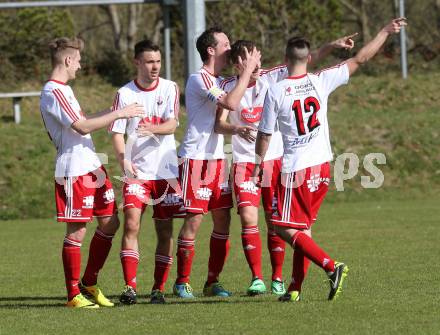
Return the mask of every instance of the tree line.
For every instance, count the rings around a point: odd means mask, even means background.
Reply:
[[[52,38],[59,36],[80,36],[87,42],[84,54],[84,74],[89,75],[98,75],[116,85],[124,83],[133,76],[131,61],[133,47],[138,39],[149,38],[162,46],[164,24],[160,4],[133,4],[128,5],[108,5],[62,8],[32,8],[0,11],[0,28],[3,36],[0,42],[0,74],[1,86],[19,85],[23,80],[45,80],[50,66],[47,45]],[[229,33],[232,41],[243,38],[255,40],[262,51],[264,65],[269,66],[281,62],[285,40],[294,35],[307,36],[315,46],[344,35],[359,31],[358,46],[368,41],[386,21],[398,15],[398,0],[312,0],[308,1],[294,0],[225,0],[206,3],[206,25],[221,25]],[[406,0],[405,10],[409,25],[407,31],[410,72],[437,69],[440,65],[440,0],[426,0],[416,1]],[[172,64],[173,79],[180,83],[184,82],[184,35],[183,8],[178,5],[170,7],[171,22]],[[400,40],[396,37],[387,44],[375,62],[364,68],[364,72],[371,74],[378,72],[385,66],[399,68]],[[345,58],[351,55],[345,51],[339,51],[333,58]]]

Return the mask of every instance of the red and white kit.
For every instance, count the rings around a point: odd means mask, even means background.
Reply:
[[[328,162],[333,159],[330,142],[327,112],[327,106],[328,96],[338,87],[348,82],[349,76],[348,65],[340,64],[334,67],[329,68],[315,74],[310,73],[295,77],[289,77],[273,86],[268,91],[264,105],[262,119],[259,126],[261,132],[272,134],[277,126],[282,134],[284,153],[282,164],[282,177],[277,189],[277,208],[273,213],[272,219],[273,224],[290,226],[294,228],[303,229],[310,228],[315,219],[321,203],[327,191],[330,177]]]
[[[281,135],[280,131],[274,131],[264,162],[262,186],[260,190],[250,179],[255,165],[255,143],[250,143],[238,135],[232,135],[233,161],[233,185],[238,207],[252,206],[259,207],[261,194],[263,199],[263,207],[266,212],[272,212],[273,198],[277,181],[281,170],[281,158],[283,154],[283,147]],[[287,69],[285,65],[281,65],[268,70],[262,70],[259,79],[252,85],[248,87],[240,103],[240,111],[231,111],[229,114],[230,123],[239,126],[250,126],[255,128],[255,135],[260,122],[265,96],[270,86],[284,79],[288,74]],[[234,76],[223,81],[221,85],[225,92],[230,92],[236,85],[238,78]]]
[[[136,131],[139,125],[145,122],[160,124],[172,118],[177,120],[179,108],[179,93],[177,85],[173,82],[160,77],[154,86],[148,89],[144,88],[135,80],[128,83],[119,90],[115,98],[113,108],[118,109],[136,102],[144,106],[146,116],[142,119],[137,117],[129,119],[118,119],[108,128],[111,132],[127,134],[125,150],[125,158],[133,163],[137,170],[137,180],[129,179],[125,182],[123,190],[124,208],[139,208],[144,210],[148,202],[152,204],[154,211],[153,218],[160,219],[166,219],[183,215],[181,192],[178,180],[178,166],[174,134],[162,135],[153,135],[149,137],[138,137]]]
[[[203,68],[196,73],[191,75],[187,81],[186,90],[187,126],[185,135],[179,151],[179,157],[181,157],[180,172],[184,202],[187,212],[196,213],[205,213],[209,210],[232,207],[232,194],[230,186],[228,168],[223,149],[224,140],[223,135],[214,132],[216,110],[218,100],[226,93],[220,87],[222,77],[216,77]]]
[[[57,220],[63,222],[86,222],[91,221],[93,216],[110,216],[117,211],[112,185],[95,151],[94,145],[90,135],[81,135],[70,126],[76,121],[84,117],[81,108],[70,87],[64,83],[54,80],[50,80],[45,84],[41,93],[40,109],[44,124],[50,138],[57,150],[55,174],[55,190],[57,213]]]

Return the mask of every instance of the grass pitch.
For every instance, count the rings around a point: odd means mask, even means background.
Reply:
[[[60,250],[65,227],[52,220],[1,221],[2,247],[0,266],[0,334],[180,334],[416,334],[438,334],[440,330],[439,303],[438,222],[436,212],[439,197],[422,200],[391,200],[324,204],[314,231],[315,239],[336,259],[347,263],[351,269],[340,301],[327,302],[328,286],[324,273],[312,264],[303,289],[303,301],[299,303],[280,303],[270,294],[249,298],[243,294],[250,280],[250,274],[241,248],[239,220],[234,214],[231,232],[231,251],[222,276],[222,283],[234,293],[230,299],[202,298],[201,293],[206,274],[209,236],[211,228],[210,219],[206,218],[197,241],[192,280],[197,299],[193,301],[183,301],[169,296],[165,306],[149,305],[146,297],[152,286],[155,238],[149,212],[143,220],[141,259],[138,278],[139,304],[134,306],[94,310],[71,310],[64,307],[65,294]],[[118,232],[107,263],[100,276],[100,286],[116,301],[123,286],[122,273],[118,255],[121,231]],[[267,250],[263,249],[265,282],[270,287],[270,265]],[[292,251],[287,251],[283,279],[290,278]],[[89,229],[83,249],[83,263],[85,259],[94,224]],[[176,270],[174,263],[166,289],[170,293]],[[178,219],[175,223],[175,237],[182,221]],[[260,221],[260,230],[265,234],[264,224]]]

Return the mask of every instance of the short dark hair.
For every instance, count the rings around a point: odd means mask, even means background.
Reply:
[[[237,40],[231,47],[231,49],[229,55],[229,59],[232,64],[238,64],[239,55],[243,60],[245,57],[245,48],[250,52],[256,47],[255,43],[253,41],[247,40]]]
[[[154,43],[150,40],[149,39],[145,39],[138,42],[136,44],[134,48],[134,58],[138,58],[138,56],[144,52],[149,51],[159,51],[160,53],[160,47],[156,44]]]
[[[216,46],[218,42],[215,37],[214,35],[217,33],[224,33],[226,34],[220,26],[214,26],[206,30],[197,38],[196,43],[196,47],[200,55],[202,62],[204,62],[208,60],[209,59],[209,55],[207,51],[208,46],[209,47],[216,47]]]
[[[293,37],[288,40],[286,47],[285,56],[290,62],[294,64],[298,62],[302,62],[306,61],[308,56],[310,52],[310,42],[306,38],[302,37]]]

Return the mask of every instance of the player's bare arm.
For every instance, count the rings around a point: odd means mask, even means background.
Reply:
[[[256,130],[253,126],[237,126],[232,124],[227,121],[228,116],[230,111],[226,109],[219,107],[216,113],[216,119],[214,127],[214,131],[219,134],[230,135],[238,135],[243,138],[247,141],[251,143],[255,141],[255,137],[254,134]]]
[[[120,109],[113,111],[109,109],[103,115],[95,117],[89,118],[81,119],[77,121],[72,124],[72,128],[76,131],[82,135],[85,135],[102,128],[104,128],[111,124],[114,121],[118,119],[126,119],[134,117],[143,117],[144,113],[144,109],[142,105],[135,103],[126,106]]]
[[[177,127],[177,120],[173,118],[171,118],[160,124],[159,125],[150,123],[151,122],[146,122],[139,125],[137,129],[137,134],[139,137],[143,137],[150,136],[153,134],[158,135],[165,135],[174,134]]]
[[[237,83],[235,87],[230,92],[219,99],[218,102],[219,105],[229,110],[237,110],[239,107],[240,101],[244,94],[247,87],[253,71],[254,71],[261,59],[261,53],[255,48],[250,52],[245,48],[245,55],[244,59],[239,58],[239,64],[238,68],[239,74]]]
[[[254,170],[252,174],[252,176],[256,182],[260,182],[262,180],[259,180],[261,176],[262,170],[262,165],[264,161],[265,156],[269,146],[272,134],[264,133],[265,132],[258,131],[255,146],[255,153],[256,151],[255,160],[255,165]]]
[[[133,163],[125,158],[125,145],[124,134],[118,133],[113,133],[112,136],[112,142],[116,158],[122,170],[123,174],[129,177],[137,177],[137,170]]]
[[[325,58],[335,49],[344,49],[349,50],[353,48],[355,44],[354,39],[359,33],[353,33],[355,34],[348,35],[323,45],[322,47],[315,51],[311,53],[311,64],[314,65],[318,63]]]
[[[359,67],[361,65],[365,63],[375,56],[390,35],[399,33],[402,28],[407,25],[406,18],[400,17],[393,20],[383,28],[380,31],[373,40],[368,43],[358,52],[356,56],[347,60],[347,63],[349,70],[350,75],[354,73]]]

